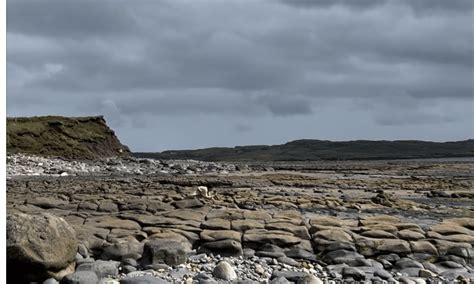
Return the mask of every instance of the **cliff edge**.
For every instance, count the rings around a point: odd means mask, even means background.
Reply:
[[[103,116],[81,117],[42,116],[40,117],[17,117],[7,118],[7,153],[19,153],[68,158],[75,159],[92,159],[115,156],[127,156],[131,153],[129,149],[126,145],[121,144],[114,131],[108,127]]]

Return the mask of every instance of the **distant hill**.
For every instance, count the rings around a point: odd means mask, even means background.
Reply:
[[[384,159],[440,158],[449,157],[474,157],[474,139],[455,142],[430,142],[410,140],[396,141],[371,141],[363,140],[340,142],[304,139],[294,141],[281,145],[265,146],[267,145],[247,146],[239,146],[232,148],[224,148],[224,147],[193,150],[185,150],[167,151],[156,153],[133,153],[133,156],[160,159],[191,159],[207,161],[300,161],[323,160],[361,160]]]
[[[129,148],[120,143],[113,130],[108,127],[103,116],[84,117],[40,116],[42,117],[25,117],[7,118],[7,153],[21,153],[79,159],[90,159],[113,156],[130,155]]]

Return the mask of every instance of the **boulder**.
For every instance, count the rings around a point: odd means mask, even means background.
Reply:
[[[14,275],[16,282],[27,281],[41,281],[53,277],[60,279],[63,275],[61,271],[69,268],[75,259],[78,245],[74,229],[63,219],[49,214],[45,214],[29,215],[21,213],[12,213],[7,216],[7,273],[9,277]]]
[[[170,240],[162,239],[153,239],[145,244],[144,247],[142,259],[142,267],[151,264],[166,264],[172,266],[176,266],[185,262],[187,258],[189,250],[188,246],[182,242]]]

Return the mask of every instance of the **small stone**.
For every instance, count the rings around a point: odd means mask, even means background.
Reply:
[[[384,270],[377,270],[374,272],[374,276],[380,277],[381,278],[385,280],[389,279],[389,278],[393,277],[388,271]]]
[[[306,274],[305,276],[298,280],[297,284],[323,284],[323,281],[317,277],[313,275],[309,274]]]
[[[297,267],[300,266],[300,263],[297,261],[291,258],[287,257],[282,257],[278,258],[278,260],[281,264],[282,263],[288,265]]]
[[[263,268],[260,264],[256,264],[255,267],[255,272],[261,275],[264,275],[265,274],[265,270]]]
[[[288,284],[292,283],[285,278],[285,277],[280,276],[280,277],[275,278],[268,283],[270,284]]]
[[[352,278],[357,281],[364,280],[365,278],[365,273],[361,270],[357,268],[353,267],[345,267],[342,269],[342,273],[345,278]]]
[[[433,278],[437,276],[438,275],[433,272],[429,270],[423,269],[422,268],[419,272],[419,276],[421,277],[428,278]]]
[[[226,261],[220,261],[214,269],[212,274],[216,278],[229,281],[230,280],[235,280],[237,277],[236,273],[233,267]]]

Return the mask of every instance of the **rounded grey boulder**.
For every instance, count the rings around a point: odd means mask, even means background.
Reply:
[[[74,229],[63,219],[49,214],[30,215],[22,213],[10,213],[7,217],[7,273],[8,277],[15,277],[15,283],[41,281],[51,277],[60,278],[65,275],[61,271],[69,268],[75,258],[78,245]]]

